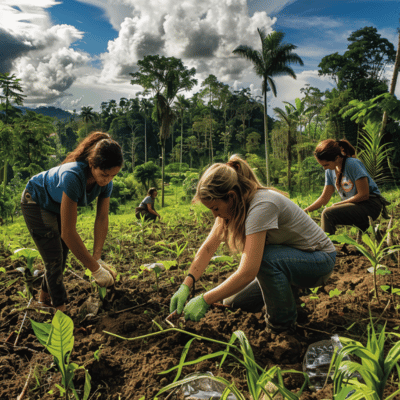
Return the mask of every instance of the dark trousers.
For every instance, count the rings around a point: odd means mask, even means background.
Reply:
[[[350,203],[328,207],[322,212],[321,221],[321,228],[326,232],[330,234],[334,234],[338,225],[346,225],[355,226],[364,231],[369,227],[368,215],[374,220],[378,218],[382,209],[382,201],[377,197],[370,197],[368,200],[356,203]]]
[[[141,212],[136,212],[136,214],[135,214],[137,219],[140,219],[141,215],[144,215],[145,220],[151,220],[155,221],[157,217],[158,216],[149,212],[143,211]]]
[[[22,212],[27,226],[32,237],[43,260],[45,267],[45,274],[42,283],[42,290],[48,293],[51,297],[53,306],[56,307],[67,303],[67,295],[63,280],[63,274],[65,269],[67,257],[69,249],[61,238],[61,224],[60,215],[41,209],[37,204],[32,201],[29,193],[24,191],[21,201]]]

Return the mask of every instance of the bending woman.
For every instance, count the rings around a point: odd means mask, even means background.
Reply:
[[[105,287],[111,286],[114,282],[115,274],[101,259],[101,253],[108,229],[108,217],[110,197],[113,186],[112,180],[122,167],[123,159],[121,147],[105,133],[95,132],[86,137],[66,158],[61,165],[39,174],[31,178],[22,194],[21,205],[26,224],[45,264],[45,274],[42,282],[39,301],[45,305],[52,306],[62,311],[66,311],[67,295],[63,280],[67,256],[69,249],[85,267],[89,269],[98,285]],[[98,197],[94,230],[93,256],[89,253],[76,229],[77,215],[77,206],[85,206]]]
[[[374,220],[378,218],[384,206],[387,202],[381,195],[377,185],[370,176],[362,162],[358,159],[353,157],[355,150],[353,146],[346,140],[342,140],[336,141],[331,139],[327,139],[318,144],[315,150],[314,155],[317,161],[325,170],[325,187],[320,197],[312,204],[303,210],[307,213],[318,209],[328,203],[336,189],[340,195],[341,201],[334,204],[323,211],[321,218],[321,226],[324,231],[330,234],[334,234],[338,225],[349,225],[358,227],[362,230],[366,230],[369,225],[368,216]]]
[[[302,287],[315,287],[325,283],[333,271],[336,254],[335,247],[318,225],[293,202],[275,189],[263,187],[246,161],[233,155],[227,164],[215,164],[208,168],[198,183],[197,190],[194,200],[198,200],[211,210],[215,218],[215,223],[209,235],[198,251],[189,269],[189,273],[178,290],[173,296],[170,303],[170,312],[184,313],[186,319],[198,321],[204,316],[211,304],[233,296],[244,297],[254,291],[257,298],[262,293],[267,309],[267,328],[275,333],[286,331],[294,332],[297,318],[296,304],[291,285]],[[232,250],[242,251],[241,261],[237,270],[220,285],[193,299],[185,306],[192,284],[199,279],[222,240],[226,242]]]

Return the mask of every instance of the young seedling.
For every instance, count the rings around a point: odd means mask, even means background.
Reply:
[[[94,280],[95,279],[91,279],[92,275],[91,271],[88,269],[85,270],[85,275],[89,277],[91,284],[92,289],[95,294],[96,291],[99,295],[101,301],[103,302],[106,296],[107,292],[107,289],[108,288],[99,286]]]
[[[172,248],[172,244],[171,243],[171,247],[167,247],[164,242],[159,242],[155,244],[157,244],[163,249],[175,255],[175,257],[177,264],[179,270],[180,268],[179,263],[180,257],[186,248],[188,244],[188,242],[187,240],[184,244],[180,245],[177,245],[179,244],[175,242],[174,245],[175,245],[175,249]]]
[[[334,290],[330,290],[329,293],[330,298],[332,298],[336,296],[339,297],[342,292],[342,291],[336,288]]]
[[[85,370],[85,380],[83,400],[87,400],[89,396],[91,387],[91,378],[88,371],[82,366],[70,362],[70,356],[74,343],[73,331],[74,327],[72,319],[58,310],[57,311],[51,323],[41,323],[31,320],[32,327],[36,336],[39,341],[49,352],[54,358],[54,360],[62,376],[62,386],[56,385],[64,399],[68,400],[70,392],[72,392],[76,400],[80,400],[73,384],[73,378],[76,370],[81,369]]]
[[[345,399],[350,391],[354,391],[351,397],[358,399],[363,399],[380,400],[384,398],[384,392],[387,381],[391,375],[393,369],[396,367],[398,373],[399,369],[398,364],[400,360],[400,341],[397,341],[387,353],[385,350],[385,344],[386,336],[390,335],[398,339],[400,335],[395,333],[385,333],[385,324],[379,334],[375,331],[374,325],[371,317],[371,321],[368,327],[368,337],[366,346],[359,342],[343,337],[339,338],[344,347],[332,359],[330,369],[334,367],[333,385],[334,399]],[[353,361],[343,361],[344,355],[353,355],[359,357],[361,363]],[[400,393],[400,388],[385,399],[392,400],[397,399]],[[362,382],[353,375],[354,372],[358,372],[362,378]]]
[[[217,265],[218,271],[217,276],[217,280],[219,280],[221,267],[222,263],[227,263],[230,268],[233,265],[234,261],[232,257],[230,256],[215,256],[211,258],[211,262]]]
[[[377,275],[381,275],[390,273],[385,265],[380,264],[380,261],[387,256],[400,251],[400,246],[396,245],[385,247],[385,241],[389,231],[387,230],[384,236],[378,241],[378,236],[375,231],[372,225],[368,228],[367,233],[362,233],[362,241],[365,245],[360,244],[355,240],[346,235],[336,235],[330,236],[331,240],[344,244],[350,244],[357,248],[370,262],[372,266],[367,271],[373,274],[373,283],[374,287],[373,291],[379,304],[380,302],[379,294],[377,288]],[[395,228],[391,228],[391,230]]]
[[[140,269],[143,271],[147,270],[148,271],[153,271],[155,275],[156,281],[156,289],[158,294],[159,292],[159,277],[161,273],[165,268],[162,264],[158,263],[154,263],[152,264],[148,264],[140,266]]]
[[[14,251],[14,253],[11,257],[11,259],[18,259],[21,257],[25,258],[26,262],[26,267],[19,267],[15,269],[23,273],[28,301],[32,297],[33,291],[33,283],[35,279],[34,274],[34,269],[33,265],[34,261],[39,254],[37,250],[29,248],[21,248]]]
[[[316,309],[316,304],[318,299],[319,301],[319,296],[317,294],[319,287],[320,286],[318,286],[314,288],[310,288],[311,293],[312,292],[309,296],[309,298],[313,303],[314,313]]]
[[[201,373],[179,380],[182,373],[183,367],[188,366],[212,359],[221,357],[219,368],[223,365],[228,356],[232,357],[235,361],[245,369],[247,379],[248,391],[254,400],[274,398],[278,392],[287,400],[298,400],[308,384],[308,374],[294,370],[281,370],[279,367],[275,366],[268,370],[258,365],[256,361],[249,341],[243,332],[239,330],[235,331],[232,335],[229,342],[225,342],[205,337],[177,328],[172,328],[164,330],[157,324],[161,331],[133,338],[125,338],[115,334],[105,331],[103,332],[124,340],[139,340],[146,339],[152,336],[169,332],[177,332],[193,336],[186,344],[183,350],[179,364],[160,374],[168,374],[175,370],[177,371],[174,381],[160,390],[155,396],[158,396],[185,383],[192,382],[205,376],[213,380],[224,384],[225,389],[221,395],[221,399],[226,399],[230,393],[234,394],[238,400],[244,400],[248,397],[239,390],[235,384],[221,377]],[[195,340],[211,342],[222,346],[226,349],[213,353],[204,355],[194,360],[186,361],[186,358],[189,353],[190,347]],[[301,374],[304,378],[304,382],[298,393],[294,393],[285,388],[283,377],[287,373]],[[268,393],[267,386],[270,381],[277,389],[272,393]],[[233,344],[237,339],[239,346]]]

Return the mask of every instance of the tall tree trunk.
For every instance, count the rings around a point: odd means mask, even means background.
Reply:
[[[389,93],[394,96],[395,89],[397,82],[398,74],[400,66],[400,32],[399,30],[398,44],[395,62],[393,74],[390,87]],[[380,130],[380,135],[383,135],[387,122],[387,120],[388,116],[386,110],[383,115],[381,131]]]
[[[164,207],[164,176],[165,158],[165,140],[162,140],[162,184],[162,202],[161,206]]]
[[[288,172],[287,170],[288,188],[289,193],[291,189],[291,135],[290,126],[288,127],[287,144],[287,166]]]
[[[3,170],[3,194],[5,197],[6,193],[7,177],[8,162],[9,161],[5,160]]]
[[[146,127],[147,123],[146,122],[147,120],[145,115],[145,147],[144,145],[145,149],[145,163],[147,163],[147,125]]]
[[[265,91],[264,96],[264,124],[265,142],[265,146],[266,166],[266,170],[267,186],[270,186],[270,182],[269,163],[269,156],[268,135],[268,127],[267,106],[267,91]]]
[[[180,157],[180,170],[181,172],[182,165],[183,145],[183,111],[181,114],[181,140]]]

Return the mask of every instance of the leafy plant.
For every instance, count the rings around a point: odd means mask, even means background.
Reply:
[[[175,258],[177,263],[178,269],[179,267],[179,261],[180,257],[184,251],[188,244],[188,241],[187,241],[181,245],[175,242],[173,244],[175,245],[175,249],[173,248],[171,243],[170,247],[166,246],[164,242],[159,242],[155,244],[157,244],[163,249],[175,255]]]
[[[224,384],[226,388],[222,394],[221,399],[226,399],[229,393],[233,393],[239,400],[245,400],[247,397],[232,383],[221,377],[211,376],[207,374],[199,374],[179,380],[182,373],[183,367],[196,364],[206,360],[218,357],[222,357],[221,361],[219,365],[221,367],[228,356],[233,357],[246,371],[248,389],[252,399],[257,400],[263,397],[271,399],[279,392],[288,400],[298,400],[308,383],[308,377],[306,373],[293,370],[282,370],[276,366],[266,370],[257,364],[250,344],[244,333],[240,330],[235,331],[232,335],[229,343],[205,337],[177,328],[172,328],[164,330],[157,324],[161,330],[157,332],[133,338],[125,338],[110,332],[104,331],[106,333],[124,340],[132,340],[147,339],[148,337],[173,331],[182,333],[193,337],[184,346],[179,364],[159,374],[167,374],[177,369],[177,372],[174,381],[160,390],[156,395],[156,397],[169,390],[200,378],[204,376],[213,380]],[[204,340],[226,346],[225,350],[220,351],[202,356],[192,361],[186,361],[190,347],[194,340]],[[295,394],[285,388],[283,380],[283,373],[292,373],[303,374],[305,381],[299,392]],[[269,381],[277,388],[274,394],[269,393],[266,388]],[[239,347],[233,344],[237,340],[241,343]]]
[[[367,233],[362,233],[361,239],[364,244],[360,244],[355,240],[344,234],[340,235],[333,235],[329,237],[333,240],[343,244],[349,244],[355,246],[370,262],[372,266],[368,271],[373,273],[374,293],[379,303],[380,301],[377,286],[377,275],[382,274],[387,274],[387,267],[379,263],[383,258],[392,253],[400,251],[400,246],[396,245],[384,247],[386,238],[390,230],[387,230],[384,236],[378,240],[377,235],[374,234],[373,227],[371,226],[367,229]],[[371,237],[367,234],[370,233]]]
[[[399,375],[400,373],[400,368],[398,364],[400,360],[400,341],[397,341],[387,354],[385,359],[384,346],[386,335],[392,335],[400,338],[399,334],[393,333],[385,334],[385,325],[379,334],[376,333],[372,320],[368,326],[368,337],[366,346],[357,341],[348,338],[340,337],[340,341],[344,346],[332,360],[331,365],[335,370],[333,377],[333,383],[334,399],[337,400],[345,399],[348,394],[351,390],[355,390],[350,399],[383,400],[384,391],[386,383],[395,366]],[[353,361],[342,361],[346,355],[353,355],[361,358],[361,363]],[[400,392],[400,388],[384,399],[389,400],[396,399]],[[361,383],[354,375],[356,372],[360,374],[363,380]]]
[[[311,293],[309,296],[310,301],[312,301],[314,309],[315,312],[316,307],[316,303],[318,299],[319,301],[319,296],[317,294],[319,287],[320,286],[313,288],[308,289],[312,292]]]
[[[81,369],[85,369],[85,380],[83,400],[87,400],[90,393],[91,386],[90,382],[91,378],[88,371],[82,366],[69,362],[70,356],[74,343],[73,331],[74,327],[72,319],[60,311],[58,309],[51,323],[41,323],[31,320],[31,324],[35,334],[40,343],[45,347],[54,358],[54,360],[62,376],[62,386],[56,385],[66,400],[69,399],[69,393],[71,390],[76,400],[80,400],[74,387],[73,378],[76,370]]]
[[[98,292],[101,302],[102,300],[103,302],[107,294],[107,289],[106,287],[102,287],[97,284],[94,279],[90,279],[93,292]],[[85,270],[85,276],[86,274],[89,278],[89,280],[92,276],[92,272],[88,269]]]
[[[332,298],[336,296],[341,296],[339,295],[343,292],[342,291],[336,288],[334,290],[330,290],[329,293],[330,298]]]
[[[225,262],[227,263],[229,267],[233,266],[234,262],[233,258],[230,256],[213,256],[210,261],[215,264],[217,265],[218,269],[217,280],[219,280],[220,272],[221,268],[221,264]]]
[[[24,257],[26,261],[26,267],[21,267],[15,268],[19,271],[23,273],[28,300],[32,297],[33,293],[33,283],[35,279],[34,276],[34,269],[33,265],[34,261],[39,254],[39,253],[36,249],[26,248],[21,248],[14,251],[14,253],[11,257],[11,259],[19,259],[20,257]]]

